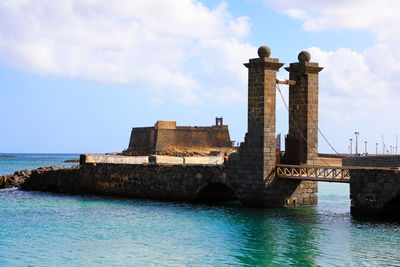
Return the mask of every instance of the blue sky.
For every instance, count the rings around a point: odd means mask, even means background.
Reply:
[[[99,0],[78,0],[43,1],[16,0],[12,1],[0,1],[0,101],[2,112],[0,119],[0,153],[37,152],[107,152],[120,151],[127,147],[131,127],[151,126],[158,120],[175,120],[180,125],[212,125],[216,116],[223,116],[225,123],[229,125],[232,140],[242,141],[247,128],[247,69],[241,64],[257,56],[257,47],[268,44],[272,51],[271,55],[287,65],[297,61],[297,54],[303,50],[310,51],[313,60],[325,68],[320,74],[320,105],[319,118],[320,128],[338,151],[347,153],[349,141],[356,131],[360,131],[360,144],[368,140],[370,154],[375,152],[375,142],[381,147],[381,135],[385,136],[386,146],[395,145],[395,136],[400,133],[399,119],[400,75],[400,4],[396,1],[364,1],[270,0],[228,1],[151,0],[141,1],[116,0],[112,2]],[[281,101],[277,95],[277,132],[287,133],[288,115]],[[320,137],[319,152],[333,152]],[[284,79],[289,76],[282,68],[277,77]],[[289,89],[285,86],[281,86],[284,93]]]

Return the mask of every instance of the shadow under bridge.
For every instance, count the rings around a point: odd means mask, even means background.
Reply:
[[[204,185],[198,189],[194,199],[194,201],[203,202],[216,202],[223,201],[238,200],[238,198],[235,193],[231,188],[226,185],[222,183],[214,182],[216,183],[211,183]]]

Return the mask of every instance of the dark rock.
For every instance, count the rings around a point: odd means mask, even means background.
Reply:
[[[0,189],[8,188],[19,187],[28,180],[29,180],[33,172],[34,173],[41,173],[51,171],[55,171],[63,169],[75,169],[80,166],[74,166],[71,168],[61,167],[55,166],[51,166],[49,167],[40,167],[32,171],[27,169],[19,171],[14,172],[14,174],[0,176]]]
[[[63,162],[68,163],[77,163],[81,160],[77,159],[72,159],[70,160],[66,160]]]

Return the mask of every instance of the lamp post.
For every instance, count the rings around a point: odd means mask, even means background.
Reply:
[[[352,143],[353,139],[350,139],[350,155],[352,155]]]
[[[354,133],[356,137],[356,151],[355,152],[357,153],[355,153],[357,157],[358,153],[358,140],[359,132],[356,132]]]
[[[367,154],[367,141],[363,142],[365,143],[365,152],[364,152],[366,156]]]
[[[376,143],[376,155],[378,155],[378,143]]]

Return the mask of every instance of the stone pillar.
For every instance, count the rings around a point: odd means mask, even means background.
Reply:
[[[290,164],[306,164],[311,165],[317,163],[318,153],[318,74],[323,68],[319,67],[318,63],[309,62],[311,58],[309,52],[303,51],[298,54],[299,62],[290,64],[290,67],[285,68],[290,74],[288,79],[296,81],[296,85],[289,85],[289,110],[291,117],[289,114],[289,131],[286,142],[286,162]]]
[[[276,131],[276,73],[284,64],[280,63],[278,59],[269,57],[271,52],[269,47],[263,46],[258,49],[259,58],[250,59],[249,63],[243,64],[249,69],[248,76],[248,120],[247,145],[248,158],[252,161],[252,168],[258,169],[262,169],[262,174],[259,178],[263,180],[272,172],[275,167],[276,155],[275,157]]]
[[[276,158],[275,153],[276,101],[276,73],[283,64],[277,59],[269,57],[271,52],[268,47],[263,46],[258,49],[259,58],[250,59],[248,63],[244,64],[248,69],[248,130],[245,137],[245,142],[241,144],[238,154],[230,157],[227,164],[229,176],[229,180],[233,188],[236,188],[242,202],[247,205],[258,206],[264,205],[265,188],[270,178],[276,176],[274,171]]]

